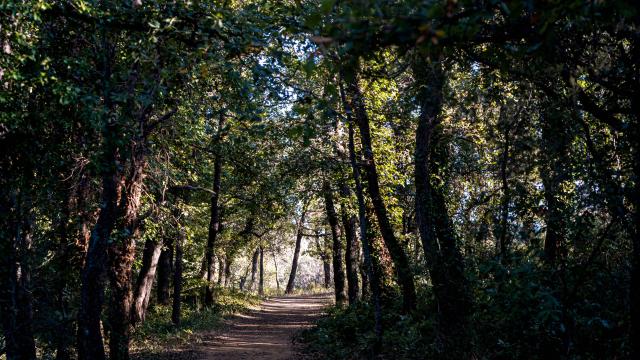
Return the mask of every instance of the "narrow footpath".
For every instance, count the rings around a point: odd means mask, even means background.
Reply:
[[[322,294],[318,295],[308,295],[277,297],[264,301],[258,309],[242,314],[237,315],[228,320],[228,328],[204,341],[196,350],[201,355],[200,359],[214,360],[231,360],[250,359],[281,360],[296,359],[297,355],[292,340],[294,335],[298,332],[313,325],[316,320],[322,315],[324,308],[332,302],[331,294]]]

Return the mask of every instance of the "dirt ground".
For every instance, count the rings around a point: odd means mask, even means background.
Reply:
[[[317,295],[304,295],[275,297],[261,303],[260,307],[245,313],[236,315],[225,321],[225,326],[221,329],[198,335],[199,342],[183,348],[167,348],[162,353],[150,354],[138,354],[132,358],[139,360],[214,360],[229,360],[252,359],[275,360],[315,358],[311,353],[303,357],[293,343],[293,337],[303,329],[313,326],[314,322],[321,317],[326,306],[332,303],[332,294],[319,294]]]
[[[295,334],[303,329],[311,326],[322,314],[324,308],[333,301],[329,293],[320,295],[308,295],[277,297],[263,302],[259,309],[235,316],[228,321],[228,327],[223,331],[212,336],[195,349],[199,355],[198,359],[223,360],[257,359],[276,360],[295,359],[297,355],[292,339]]]

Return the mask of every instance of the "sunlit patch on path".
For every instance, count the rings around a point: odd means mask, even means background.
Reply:
[[[305,295],[273,298],[262,303],[260,308],[245,314],[238,315],[229,320],[229,326],[223,332],[205,340],[198,350],[202,355],[201,359],[227,359],[231,360],[242,359],[294,359],[296,354],[292,342],[292,337],[301,330],[311,326],[322,314],[325,307],[332,302],[331,295],[326,294],[320,295]]]

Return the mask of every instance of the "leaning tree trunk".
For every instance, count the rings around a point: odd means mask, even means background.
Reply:
[[[168,305],[170,301],[170,292],[169,290],[172,270],[173,248],[172,242],[169,238],[165,238],[164,243],[164,247],[161,252],[158,262],[157,289],[157,303],[163,305]]]
[[[303,208],[300,218],[297,225],[296,238],[295,248],[293,257],[291,270],[285,292],[287,294],[293,293],[295,285],[295,279],[298,265],[299,257],[303,235],[304,224],[306,215],[306,208]]]
[[[350,105],[346,98],[343,83],[343,75],[341,72],[340,76],[339,87],[341,99],[346,115],[348,123],[348,142],[349,158],[353,177],[355,185],[355,190],[358,207],[358,215],[360,239],[362,244],[364,265],[365,271],[362,277],[363,282],[362,286],[363,298],[370,288],[374,306],[375,330],[377,343],[379,343],[382,335],[381,318],[381,310],[379,278],[374,268],[372,257],[372,248],[369,236],[367,236],[368,226],[366,214],[366,206],[360,174],[360,168],[357,162],[354,137],[352,110]]]
[[[347,91],[350,95],[356,121],[360,131],[360,136],[365,160],[363,166],[367,183],[367,190],[371,199],[382,237],[391,257],[396,269],[398,282],[402,292],[403,298],[403,311],[409,311],[415,309],[416,301],[416,296],[413,272],[409,264],[409,260],[401,244],[396,237],[393,229],[388,217],[386,207],[383,200],[380,189],[377,169],[374,157],[369,120],[366,110],[364,100],[359,87],[356,71],[354,71],[349,82],[347,84]]]
[[[342,245],[338,231],[338,220],[333,201],[333,193],[329,183],[326,179],[323,184],[323,194],[325,202],[326,213],[332,236],[332,261],[333,265],[334,287],[336,304],[339,306],[345,304],[347,300],[345,293],[345,276],[343,268],[343,262]]]
[[[208,238],[206,246],[205,254],[207,261],[207,273],[204,304],[209,307],[214,305],[214,298],[212,286],[214,274],[213,275],[214,253],[214,248],[216,244],[217,238],[220,228],[220,210],[218,205],[221,186],[222,156],[219,152],[215,154],[214,166],[213,193],[210,200],[210,210],[211,214],[209,226]],[[218,130],[218,139],[220,141],[225,120],[224,115],[221,113],[219,117]]]
[[[143,322],[145,318],[145,314],[148,306],[159,260],[162,250],[162,242],[160,241],[147,240],[145,243],[142,262],[142,266],[140,270],[136,284],[134,295],[134,307],[132,311],[132,316],[131,320],[132,324],[136,324],[138,322]]]

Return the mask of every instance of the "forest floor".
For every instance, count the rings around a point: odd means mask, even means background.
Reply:
[[[332,303],[332,294],[314,294],[310,295],[280,296],[268,299],[264,301],[257,307],[246,312],[234,315],[224,321],[224,326],[219,329],[199,334],[200,341],[184,349],[167,349],[162,355],[157,354],[152,358],[159,359],[202,360],[214,359],[219,360],[242,360],[246,359],[283,360],[304,358],[294,342],[294,337],[301,331],[312,326],[323,314],[326,307]]]

